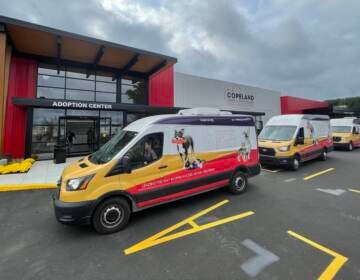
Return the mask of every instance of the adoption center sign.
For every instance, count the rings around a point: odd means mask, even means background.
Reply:
[[[97,103],[88,102],[68,101],[53,101],[51,105],[51,107],[59,108],[63,108],[82,109],[100,109],[111,110],[112,108],[112,104],[105,103],[101,103],[95,102]]]

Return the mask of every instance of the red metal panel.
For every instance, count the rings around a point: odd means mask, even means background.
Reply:
[[[4,153],[12,156],[16,158],[20,158],[24,157],[25,151],[25,143],[27,119],[26,109],[16,106],[12,104],[12,98],[17,97],[34,98],[36,94],[37,65],[36,61],[32,60],[15,57],[13,56],[11,60],[10,70],[6,108],[4,136]]]
[[[174,107],[174,70],[173,66],[171,66],[153,75],[149,80],[149,106]]]
[[[326,108],[330,107],[328,103],[324,101],[319,101],[289,96],[281,96],[281,113],[284,114],[302,114],[305,109]]]

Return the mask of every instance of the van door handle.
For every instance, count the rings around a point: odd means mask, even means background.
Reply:
[[[168,167],[168,165],[162,165],[157,168],[159,169],[163,169]]]

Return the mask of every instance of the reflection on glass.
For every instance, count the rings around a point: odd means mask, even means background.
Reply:
[[[40,65],[42,66],[38,68],[38,73],[41,74],[50,75],[59,76],[63,76],[65,75],[65,71],[63,70],[60,71],[58,75],[57,67],[52,65],[53,66],[47,65]]]
[[[54,88],[42,87],[38,87],[37,93],[37,97],[40,98],[57,99],[64,99],[64,89]]]
[[[111,102],[115,103],[116,101],[116,94],[111,93],[97,92],[96,93],[96,101],[101,102]]]
[[[81,80],[76,79],[68,78],[66,80],[66,87],[70,89],[74,89],[89,90],[95,90],[95,81]]]
[[[32,133],[32,142],[56,142],[57,138],[58,131],[58,127],[55,125],[43,126],[35,125],[37,126],[33,126]]]
[[[146,104],[146,94],[145,83],[143,82],[138,82],[140,83],[136,83],[133,85],[123,85],[121,86],[122,96],[122,102],[125,103],[142,104]]]
[[[98,117],[99,115],[99,111],[97,110],[77,110],[67,109],[67,116],[91,116]]]
[[[74,90],[66,89],[66,99],[71,100],[89,101],[94,101],[94,92],[90,91]]]
[[[34,110],[33,119],[33,123],[35,124],[46,125],[55,124],[53,125],[58,125],[58,118],[61,116],[65,116],[65,110],[61,109],[49,109],[35,108]]]
[[[46,86],[53,87],[64,88],[65,84],[65,79],[62,77],[57,77],[45,75],[38,75],[38,86]]]
[[[90,80],[94,80],[95,78],[94,74],[92,72],[87,78],[87,70],[83,69],[78,69],[68,68],[66,74],[67,77],[82,79]]]
[[[103,118],[111,118],[111,124],[114,125],[123,125],[123,113],[118,111],[100,111],[100,117]]]
[[[96,83],[96,91],[100,91],[107,92],[116,93],[116,83],[97,82]]]

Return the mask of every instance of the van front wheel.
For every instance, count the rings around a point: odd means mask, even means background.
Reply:
[[[108,234],[116,232],[126,227],[129,221],[131,212],[130,206],[128,202],[124,199],[120,197],[115,197],[106,200],[100,203],[100,204],[96,209],[93,215],[92,220],[92,224],[95,230],[99,233],[104,234]]]
[[[300,160],[299,156],[295,155],[292,160],[289,166],[289,169],[295,171],[299,169],[300,164]]]
[[[235,173],[232,178],[230,184],[228,188],[229,192],[233,193],[234,194],[239,194],[245,192],[246,188],[247,190],[248,183],[246,174],[245,174],[242,172],[239,171]]]

